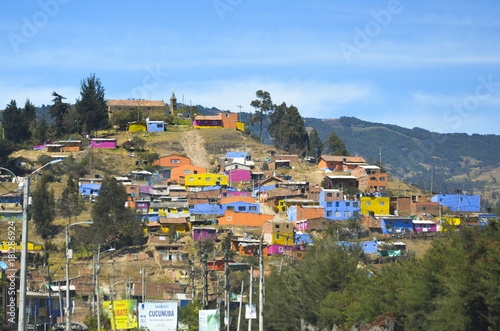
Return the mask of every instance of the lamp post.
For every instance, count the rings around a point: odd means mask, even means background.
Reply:
[[[72,251],[72,250],[69,249],[69,231],[71,226],[82,224],[93,224],[93,222],[91,221],[81,221],[83,222],[79,222],[72,224],[68,224],[66,228],[66,325],[66,330],[71,330],[71,321],[70,298],[70,289],[69,268],[69,264],[70,254],[72,259],[73,256]]]
[[[100,271],[99,258],[100,254],[111,251],[115,251],[115,248],[111,248],[102,252],[100,252],[100,244],[98,247],[96,275],[96,289],[97,309],[97,317],[98,331],[102,330],[101,329],[100,316],[100,309],[99,290],[99,275]]]
[[[58,159],[50,162],[35,170],[28,176],[24,178],[23,205],[22,241],[21,261],[20,284],[19,313],[18,320],[18,331],[26,331],[27,327],[26,318],[26,290],[27,268],[28,227],[29,195],[29,189],[31,176],[45,167],[63,161],[62,159]],[[16,179],[17,182],[17,176]]]

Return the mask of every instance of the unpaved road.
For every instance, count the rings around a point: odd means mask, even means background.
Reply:
[[[204,141],[197,130],[191,130],[183,132],[181,139],[181,143],[185,153],[187,157],[191,159],[193,165],[206,168],[208,169],[210,166],[207,153],[204,146]]]

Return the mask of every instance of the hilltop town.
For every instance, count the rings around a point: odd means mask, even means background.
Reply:
[[[197,298],[203,307],[219,307],[240,291],[238,281],[253,268],[259,270],[258,258],[262,258],[266,275],[308,258],[308,249],[319,239],[331,234],[341,243],[359,245],[363,252],[362,266],[375,273],[382,265],[415,257],[421,258],[432,242],[468,227],[484,227],[497,216],[481,210],[481,196],[465,194],[433,194],[394,179],[381,163],[371,164],[361,156],[333,155],[304,156],[262,144],[247,132],[237,113],[223,112],[216,115],[202,115],[178,110],[174,92],[168,108],[163,101],[129,100],[107,100],[108,117],[113,127],[97,131],[91,136],[48,141],[29,150],[14,151],[11,156],[27,174],[45,165],[50,165],[38,172],[32,185],[39,185],[45,175],[52,177],[47,182],[56,202],[63,198],[69,170],[78,166],[78,196],[83,203],[81,213],[73,215],[73,219],[57,214],[51,234],[41,237],[36,224],[30,224],[29,250],[31,254],[29,267],[28,288],[33,300],[46,298],[47,287],[51,286],[51,294],[64,302],[65,270],[63,265],[66,243],[64,228],[70,229],[73,258],[70,263],[71,295],[74,299],[73,319],[82,321],[95,310],[96,274],[100,273],[101,300],[108,301],[112,292],[116,298],[133,298],[139,300],[178,300],[182,307]],[[109,191],[110,182],[118,184],[124,193],[124,207],[133,214],[135,242],[127,244],[110,241],[96,242],[83,231],[96,225],[70,225],[93,220],[94,207],[110,197],[100,193]],[[0,199],[2,220],[22,220],[22,192],[16,184],[6,182]],[[34,307],[30,320],[47,321],[49,312]],[[170,108],[173,119],[169,124],[163,118]],[[120,122],[116,119],[137,116],[137,121]],[[52,312],[53,322],[60,322],[61,312]],[[4,239],[2,251],[7,252],[10,244]],[[223,295],[223,283],[229,282],[229,290]],[[3,178],[11,180],[9,173],[2,172]],[[20,241],[14,250],[20,251]],[[100,256],[99,268],[95,259]]]

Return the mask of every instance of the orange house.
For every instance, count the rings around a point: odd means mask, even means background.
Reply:
[[[382,173],[380,167],[373,165],[360,165],[351,171],[351,175],[358,178],[358,189],[364,192],[370,192],[387,191],[387,173]]]
[[[207,169],[206,168],[194,166],[190,164],[186,164],[181,166],[176,167],[171,170],[171,175],[169,180],[170,182],[175,181],[177,181],[177,183],[180,183],[180,177],[183,176],[197,174],[206,173]]]
[[[238,113],[221,113],[218,115],[222,118],[223,128],[227,128],[236,129],[236,125],[238,121]]]
[[[242,256],[258,256],[260,241],[261,240],[253,239],[236,238],[231,240],[231,249],[238,252]],[[267,243],[263,243],[263,255],[264,257],[268,256],[267,251]]]
[[[222,198],[220,203],[222,204],[226,204],[234,202],[245,202],[255,204],[256,202],[254,198],[242,196],[231,196],[233,197],[228,197]]]
[[[352,157],[348,156],[339,156],[321,155],[318,161],[318,169],[322,169],[326,168],[335,171],[350,171],[354,169],[360,165],[367,164],[364,158],[356,156]]]
[[[238,213],[234,211],[226,210],[223,217],[218,218],[218,224],[221,226],[246,226],[261,227],[266,221],[270,221],[274,219],[274,215],[270,214],[241,213]]]
[[[136,200],[139,196],[139,185],[131,184],[125,184],[123,185],[126,191],[128,196],[127,201],[127,207],[131,208],[135,208],[136,206],[135,204]]]
[[[290,209],[289,207],[289,212],[288,217],[289,215],[290,220],[296,220],[298,221],[312,219],[320,217],[322,217],[325,215],[324,208],[323,206],[310,206],[294,205],[295,209]],[[292,215],[291,216],[292,210],[294,215]]]
[[[157,166],[156,165],[164,167],[178,167],[186,165],[191,165],[191,160],[190,158],[178,155],[172,155],[168,156],[162,157],[161,158],[153,163],[153,166]]]

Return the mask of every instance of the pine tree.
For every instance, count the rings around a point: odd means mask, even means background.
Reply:
[[[83,202],[80,197],[79,193],[78,180],[74,179],[72,174],[70,172],[66,185],[58,202],[58,206],[59,214],[64,217],[68,219],[68,224],[71,224],[71,218],[78,216],[82,212],[83,206]]]
[[[23,121],[23,127],[24,135],[23,140],[27,140],[31,139],[34,130],[36,126],[36,107],[31,103],[29,99],[27,99],[25,103],[25,105],[21,112],[21,114]]]
[[[54,96],[53,103],[50,107],[49,112],[53,121],[52,126],[52,130],[57,138],[61,136],[66,132],[63,124],[64,120],[64,116],[68,113],[70,109],[70,104],[63,102],[65,98],[54,91],[51,96]]]
[[[53,233],[54,227],[53,223],[55,214],[55,207],[54,194],[52,190],[48,191],[48,179],[47,175],[43,175],[37,184],[33,196],[33,202],[31,210],[31,214],[35,225],[35,230],[37,234],[41,235],[44,240]]]
[[[24,140],[25,130],[23,123],[22,110],[18,108],[15,100],[11,100],[2,114],[2,123],[4,131],[5,138],[9,140],[14,143],[20,143]]]
[[[349,153],[344,143],[335,133],[336,132],[332,132],[329,137],[325,142],[326,147],[328,152],[336,156],[349,156]]]
[[[258,90],[256,94],[257,99],[252,101],[250,105],[255,108],[255,113],[254,117],[257,121],[254,123],[259,123],[259,141],[262,141],[263,124],[265,120],[268,113],[273,110],[273,104],[271,98],[270,93],[266,91]]]
[[[85,132],[89,134],[96,130],[106,128],[109,124],[108,119],[107,106],[105,98],[105,91],[99,79],[95,77],[95,73],[90,76],[81,82],[80,98],[76,103],[76,108],[80,122],[81,120],[82,128],[82,132]]]
[[[317,160],[321,156],[324,148],[324,144],[323,143],[319,137],[317,130],[315,128],[310,132],[309,136],[310,140],[310,154],[314,156]]]

